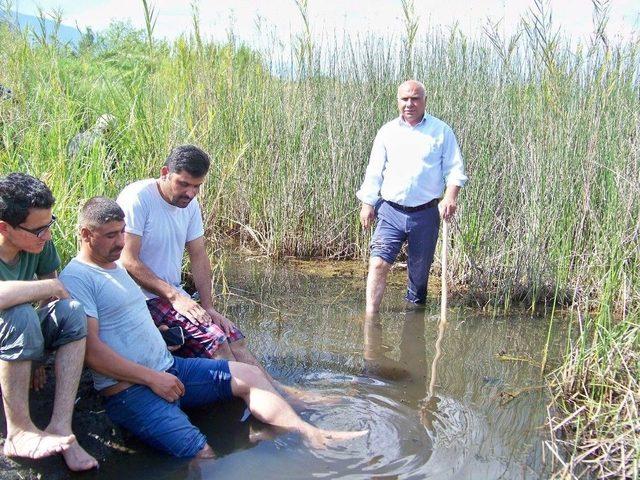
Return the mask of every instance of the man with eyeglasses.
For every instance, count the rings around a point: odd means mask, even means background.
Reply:
[[[41,181],[27,174],[12,173],[0,179],[0,384],[7,426],[7,434],[3,450],[6,457],[23,457],[37,459],[60,453],[71,470],[78,471],[87,470],[98,466],[98,462],[79,445],[71,429],[72,414],[84,359],[86,330],[86,316],[80,303],[69,299],[69,294],[56,276],[60,260],[51,238],[51,228],[55,221],[51,211],[55,200],[49,188]],[[55,364],[55,393],[53,411],[49,425],[43,430],[38,429],[31,420],[29,409],[29,389],[33,362],[43,359],[45,351],[57,349]]]

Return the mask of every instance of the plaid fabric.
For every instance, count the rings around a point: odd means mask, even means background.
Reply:
[[[171,305],[167,300],[159,298],[147,300],[147,305],[156,326],[165,325],[169,327],[179,326],[183,328],[185,337],[185,344],[171,354],[182,357],[214,358],[215,351],[226,341],[233,342],[245,338],[241,331],[235,327],[228,338],[219,326],[214,324],[208,326],[202,325],[195,325],[186,318],[174,310]]]

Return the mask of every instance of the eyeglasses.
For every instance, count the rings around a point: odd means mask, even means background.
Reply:
[[[34,235],[39,238],[40,238],[43,233],[47,230],[51,228],[52,225],[56,222],[57,218],[55,215],[52,215],[52,218],[50,222],[46,225],[45,226],[34,229],[30,229],[23,227],[19,225],[15,228],[18,228]]]

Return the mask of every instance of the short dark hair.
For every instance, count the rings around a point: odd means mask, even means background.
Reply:
[[[209,156],[201,149],[193,145],[182,145],[173,148],[165,161],[165,164],[171,173],[179,173],[185,171],[192,176],[197,178],[205,176],[209,169],[211,161]]]
[[[13,227],[17,226],[24,222],[29,214],[29,209],[50,209],[55,202],[55,198],[49,188],[40,180],[30,175],[22,173],[12,173],[0,178],[0,220],[5,221]]]
[[[94,228],[108,223],[114,221],[124,221],[125,215],[120,206],[113,200],[103,196],[97,196],[89,199],[81,208],[78,219],[78,225],[81,227]]]

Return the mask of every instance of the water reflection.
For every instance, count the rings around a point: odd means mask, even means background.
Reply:
[[[416,409],[408,415],[420,422],[429,438],[429,452],[420,456],[426,462],[413,470],[400,470],[399,474],[419,475],[423,478],[492,478],[501,477],[544,478],[545,467],[541,462],[539,442],[534,443],[536,438],[535,429],[542,425],[544,417],[543,408],[535,408],[537,400],[542,407],[542,396],[519,399],[520,405],[506,408],[499,406],[499,394],[512,376],[514,384],[527,375],[527,369],[497,362],[494,355],[497,351],[514,345],[500,343],[500,335],[514,325],[495,322],[484,324],[473,318],[460,318],[459,311],[451,324],[438,318],[428,311],[409,311],[401,313],[365,316],[363,323],[363,354],[366,374],[387,382],[387,395],[394,396],[399,394],[401,402]],[[494,367],[502,367],[502,372],[494,371]],[[477,373],[478,367],[483,368],[482,374]],[[434,340],[427,342],[428,336]],[[518,348],[525,346],[519,342]]]

